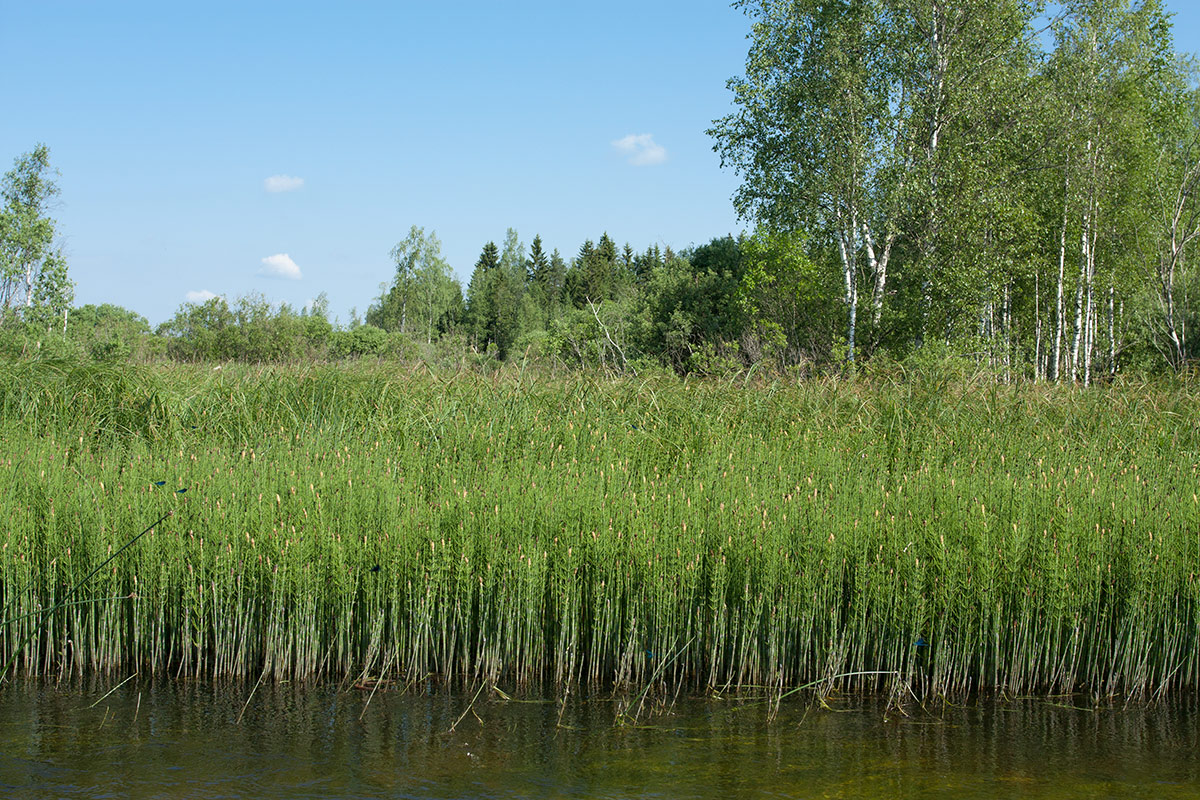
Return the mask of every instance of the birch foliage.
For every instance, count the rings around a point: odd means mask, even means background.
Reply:
[[[903,277],[919,288],[919,329],[924,327],[935,294],[964,296],[956,284],[979,285],[979,275],[961,271],[961,243],[948,241],[963,234],[963,221],[983,217],[993,220],[1010,184],[1001,163],[1018,126],[1006,110],[1018,105],[1003,101],[1020,92],[1031,70],[1030,20],[1035,7],[1018,0],[945,3],[938,0],[845,0],[839,3],[747,1],[738,4],[753,21],[745,75],[728,82],[739,110],[716,122],[711,131],[724,164],[733,167],[744,179],[734,201],[742,215],[777,230],[808,230],[834,247],[842,276],[848,359],[856,358],[860,291],[870,297],[869,325],[876,344],[884,337],[885,310],[897,276],[892,255],[908,250]]]
[[[848,361],[856,358],[860,288],[865,282],[874,308],[880,308],[886,287],[886,261],[896,234],[893,173],[903,157],[904,145],[899,123],[907,99],[895,96],[895,42],[888,40],[894,32],[884,3],[861,0],[827,3],[808,1],[788,3],[746,0],[737,4],[753,21],[745,75],[728,81],[739,110],[715,122],[711,131],[723,164],[732,167],[744,178],[734,200],[740,214],[780,231],[811,229],[835,246],[841,271]]]
[[[48,213],[59,191],[49,160],[49,149],[39,144],[34,150],[17,158],[13,169],[4,175],[0,187],[3,205],[0,209],[0,325],[16,320],[49,324],[57,320],[65,324],[66,312],[73,298],[73,285],[68,279],[66,261],[61,249],[55,245],[55,223]]]
[[[424,228],[414,225],[406,238],[397,244],[390,253],[396,268],[392,284],[381,286],[381,294],[368,310],[367,322],[384,330],[416,334],[431,343],[441,321],[461,304],[461,287],[441,252],[441,243],[434,232],[426,234]]]
[[[1176,275],[1189,276],[1187,246],[1200,237],[1189,211],[1200,170],[1194,157],[1177,155],[1194,138],[1195,120],[1178,123],[1182,72],[1161,0],[1087,0],[1050,6],[1036,0],[741,0],[752,27],[745,74],[729,81],[736,109],[709,130],[723,163],[742,177],[734,202],[740,214],[772,233],[802,234],[813,263],[838,274],[847,360],[882,346],[901,356],[935,339],[1012,374],[1090,382],[1100,373],[1113,374],[1133,340],[1125,307],[1154,285],[1156,344],[1172,364],[1182,365],[1187,314],[1177,310]]]

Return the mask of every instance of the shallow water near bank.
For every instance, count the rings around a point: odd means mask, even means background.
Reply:
[[[907,717],[885,714],[881,705],[831,701],[832,711],[801,701],[783,705],[774,721],[762,705],[736,701],[688,700],[641,715],[635,724],[621,723],[612,700],[572,701],[563,711],[553,702],[507,702],[482,695],[368,693],[325,687],[251,686],[131,681],[113,690],[113,684],[70,685],[16,684],[0,690],[0,797],[261,798],[727,798],[748,797],[843,798],[872,797],[933,798],[1192,798],[1200,794],[1200,717],[1190,706],[1087,710],[1056,702],[985,703],[927,711],[911,706]]]

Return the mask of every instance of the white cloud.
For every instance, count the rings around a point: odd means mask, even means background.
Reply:
[[[201,290],[199,291],[188,291],[185,296],[186,301],[190,303],[203,303],[218,296],[214,293],[208,290]]]
[[[612,146],[620,153],[627,158],[629,164],[637,166],[647,166],[661,164],[667,159],[667,152],[665,148],[655,142],[652,134],[631,134],[612,142]]]
[[[295,177],[284,174],[270,176],[264,180],[264,187],[267,192],[273,193],[288,192],[298,190],[302,188],[304,184],[304,178]]]
[[[268,277],[295,280],[300,280],[302,277],[300,269],[287,253],[281,253],[261,259],[263,265],[258,274]]]

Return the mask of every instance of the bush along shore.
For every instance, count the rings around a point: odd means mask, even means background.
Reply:
[[[1200,687],[1200,438],[1197,387],[1177,383],[1078,389],[929,379],[742,384],[654,379],[410,373],[375,369],[167,370],[19,361],[0,369],[0,650],[11,677],[126,670],[148,674],[274,680],[369,679],[404,685],[489,683],[508,691],[663,688],[698,692],[769,691],[779,698],[798,686],[872,695],[905,690],[926,697],[1079,693],[1094,698],[1156,698]]]

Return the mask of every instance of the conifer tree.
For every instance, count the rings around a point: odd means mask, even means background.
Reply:
[[[549,267],[549,261],[544,251],[542,241],[540,235],[535,235],[531,245],[529,258],[527,264],[528,281],[532,282],[536,280],[539,274],[544,274],[545,270]]]
[[[467,290],[467,332],[478,349],[486,349],[489,342],[489,332],[494,326],[495,314],[492,285],[499,267],[500,257],[498,247],[490,240],[484,247],[476,264]]]

